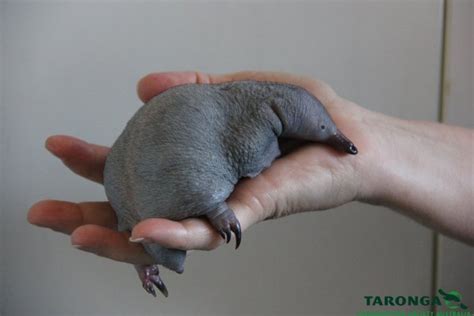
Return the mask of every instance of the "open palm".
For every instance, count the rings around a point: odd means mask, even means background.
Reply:
[[[239,80],[258,80],[289,83],[301,86],[317,97],[325,106],[339,128],[355,142],[361,154],[355,156],[343,154],[325,146],[312,143],[295,143],[283,140],[281,144],[285,155],[273,162],[272,166],[253,179],[242,179],[237,186],[227,202],[234,211],[241,224],[243,230],[260,221],[305,211],[322,210],[338,206],[356,199],[363,188],[360,179],[361,162],[366,160],[366,148],[370,145],[360,123],[364,109],[337,96],[331,88],[322,82],[307,78],[280,73],[258,72],[245,72],[223,75],[209,75],[193,72],[182,72],[178,73],[157,73],[146,76],[138,83],[138,95],[142,101],[146,102],[156,95],[174,86],[189,83],[211,84]],[[156,218],[144,220],[133,229],[132,234],[117,231],[115,213],[108,202],[88,202],[76,203],[54,200],[40,201],[32,206],[27,219],[33,224],[71,235],[71,242],[77,248],[116,260],[136,264],[152,264],[152,259],[144,250],[139,242],[156,242],[166,247],[187,250],[195,249],[211,250],[225,242],[205,219],[192,218],[177,222],[165,219]],[[46,143],[47,149],[63,161],[66,166],[76,173],[95,182],[102,183],[105,160],[110,148],[88,143],[69,136],[51,136]]]

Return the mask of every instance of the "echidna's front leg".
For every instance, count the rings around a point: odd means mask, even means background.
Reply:
[[[236,239],[236,249],[238,248],[241,242],[241,228],[240,224],[233,211],[228,207],[226,203],[222,203],[219,207],[212,211],[206,214],[208,219],[212,225],[219,233],[222,237],[228,244],[231,239],[231,233],[234,232]]]

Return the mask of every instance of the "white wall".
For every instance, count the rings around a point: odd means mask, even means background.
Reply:
[[[44,138],[55,133],[72,134],[92,142],[110,145],[140,104],[135,95],[137,78],[151,71],[188,69],[212,72],[225,72],[244,69],[272,69],[305,74],[328,81],[342,95],[374,110],[407,118],[436,120],[437,108],[441,15],[440,1],[345,1],[269,2],[178,2],[45,2],[41,3],[7,2],[4,9],[5,54],[3,61],[6,142],[2,144],[4,197],[4,248],[1,255],[5,261],[3,310],[6,315],[264,315],[328,314],[349,315],[365,309],[363,296],[402,293],[408,295],[429,295],[431,278],[431,232],[397,213],[382,208],[353,203],[333,211],[300,215],[261,224],[246,231],[243,244],[237,252],[227,246],[212,252],[194,252],[187,261],[186,272],[180,276],[164,270],[163,275],[171,294],[168,299],[154,299],[143,292],[132,268],[72,249],[68,237],[26,224],[28,206],[41,199],[53,198],[77,201],[105,199],[102,187],[83,180],[69,172],[43,149]]]

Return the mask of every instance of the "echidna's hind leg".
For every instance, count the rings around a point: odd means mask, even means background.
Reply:
[[[233,211],[228,207],[226,203],[222,203],[215,209],[205,214],[212,225],[229,244],[231,237],[231,232],[235,233],[236,241],[236,249],[238,248],[241,242],[241,228],[240,224]]]
[[[168,297],[168,291],[159,274],[159,269],[157,264],[152,265],[134,265],[138,273],[139,277],[142,282],[143,287],[147,292],[156,297],[156,293],[154,287],[155,285],[165,297]]]

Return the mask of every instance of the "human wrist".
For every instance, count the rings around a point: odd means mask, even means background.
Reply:
[[[405,120],[372,112],[372,117],[366,121],[370,127],[370,135],[368,135],[368,151],[367,156],[362,163],[362,168],[365,180],[358,200],[365,202],[405,210],[418,207],[421,201],[416,195],[415,190],[409,188],[417,188],[421,192],[421,188],[426,187],[429,182],[433,180],[430,173],[423,172],[428,164],[435,167],[436,141],[424,132],[423,127],[429,122],[422,122]],[[422,160],[417,158],[421,156],[426,157]]]
[[[359,185],[358,193],[355,200],[371,204],[382,205],[388,205],[393,198],[394,188],[397,177],[396,172],[401,172],[395,161],[398,156],[402,155],[403,147],[396,145],[400,127],[402,123],[399,119],[365,109],[363,109],[362,119],[360,121],[360,128],[363,134],[359,157],[355,162]]]

